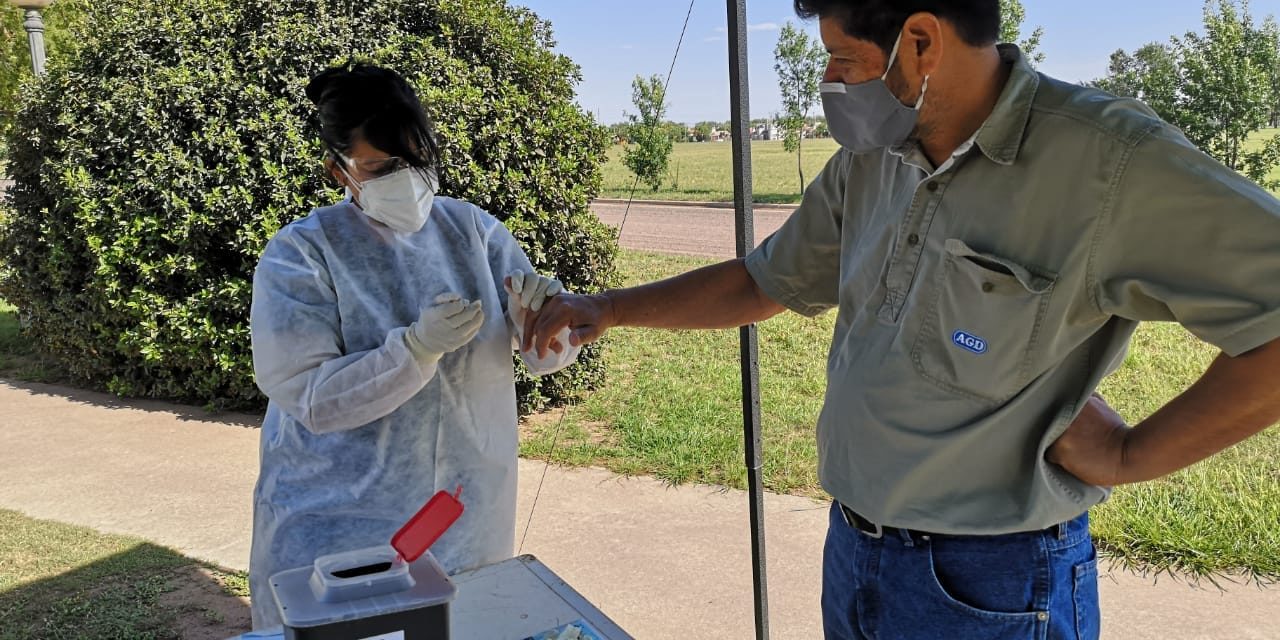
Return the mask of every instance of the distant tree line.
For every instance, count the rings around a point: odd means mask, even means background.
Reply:
[[[1188,33],[1164,43],[1151,42],[1130,53],[1120,49],[1112,54],[1107,75],[1089,84],[1105,91],[1142,100],[1167,121],[1179,127],[1192,142],[1223,163],[1270,189],[1280,188],[1280,182],[1269,177],[1280,164],[1280,135],[1262,134],[1263,130],[1280,126],[1280,29],[1272,16],[1259,22],[1251,15],[1248,0],[1208,0],[1204,7],[1204,33]]]

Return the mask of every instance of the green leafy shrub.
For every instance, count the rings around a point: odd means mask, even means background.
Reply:
[[[81,25],[73,52],[51,61],[45,80],[27,84],[9,143],[14,186],[0,221],[0,294],[18,307],[28,336],[79,378],[117,393],[243,407],[263,402],[252,379],[248,323],[252,271],[267,240],[283,225],[341,197],[320,171],[321,150],[311,107],[302,94],[307,78],[335,62],[354,58],[389,66],[412,79],[442,138],[441,192],[472,201],[506,222],[541,271],[556,273],[575,291],[593,291],[612,284],[616,241],[587,208],[600,185],[599,165],[605,150],[605,132],[572,103],[579,70],[569,59],[552,53],[551,27],[527,10],[508,7],[503,0],[300,0],[284,4],[262,0],[177,0],[162,2],[62,0],[80,5]],[[520,372],[521,408],[535,407],[598,382],[603,370],[593,347],[578,366],[539,382]]]

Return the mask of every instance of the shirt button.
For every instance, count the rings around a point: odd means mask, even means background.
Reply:
[[[983,292],[989,293],[993,291],[995,287],[993,283],[989,282],[984,282],[981,287]]]
[[[915,246],[919,244],[920,240],[919,236],[913,233],[908,236],[907,241],[910,246]]]
[[[926,187],[928,191],[932,192],[936,192],[938,188],[938,183],[933,181],[927,183]]]

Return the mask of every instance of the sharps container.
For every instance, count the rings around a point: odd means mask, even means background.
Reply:
[[[449,604],[456,597],[456,588],[428,549],[462,514],[462,506],[455,495],[439,492],[393,537],[391,544],[323,556],[316,559],[313,565],[276,573],[270,580],[284,626],[284,637],[288,640],[450,640]]]

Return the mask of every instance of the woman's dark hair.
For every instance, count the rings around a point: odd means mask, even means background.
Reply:
[[[321,131],[321,137],[331,156],[348,155],[355,136],[361,136],[373,147],[404,159],[413,166],[424,169],[433,167],[439,156],[439,148],[432,124],[412,87],[394,71],[367,64],[358,64],[329,68],[311,79],[305,90],[308,98],[318,108]]]
[[[995,43],[999,37],[1001,18],[999,0],[794,0],[795,11],[802,19],[832,17],[839,20],[845,32],[852,37],[873,42],[888,54],[908,17],[916,13],[930,13],[952,24],[962,39],[971,46],[981,46]]]

